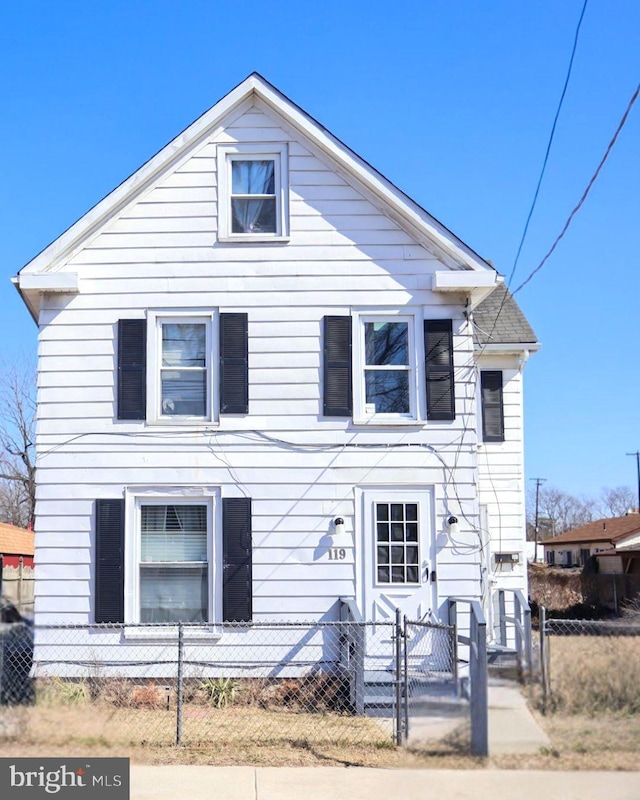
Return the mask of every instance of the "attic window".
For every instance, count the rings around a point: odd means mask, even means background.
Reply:
[[[219,214],[219,239],[223,241],[269,241],[286,239],[288,232],[288,192],[287,145],[221,145],[218,151],[219,194],[218,198]]]

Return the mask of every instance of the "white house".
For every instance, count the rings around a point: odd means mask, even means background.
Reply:
[[[445,620],[448,596],[488,599],[493,588],[526,588],[521,369],[539,344],[495,268],[264,79],[253,73],[21,269],[14,281],[39,328],[38,424],[37,429],[36,620],[41,623],[152,622],[262,620],[338,620],[340,600],[349,598],[365,620],[391,619],[397,606],[411,618]]]

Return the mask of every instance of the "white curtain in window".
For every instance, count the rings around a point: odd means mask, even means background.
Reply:
[[[275,166],[273,160],[233,160],[232,165],[232,233],[276,232]],[[258,196],[253,200],[252,195]]]

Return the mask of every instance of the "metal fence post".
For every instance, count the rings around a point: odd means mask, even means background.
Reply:
[[[541,677],[542,687],[542,711],[546,714],[548,701],[548,675],[547,670],[546,655],[548,644],[546,626],[546,608],[543,606],[539,606],[539,630],[540,652]]]
[[[181,745],[182,743],[183,703],[183,671],[184,649],[184,633],[183,622],[178,622],[178,653],[177,676],[177,693],[176,726],[176,745]]]
[[[528,604],[523,608],[524,637],[525,641],[524,644],[528,678],[529,682],[532,682],[534,674],[533,663],[532,633],[531,610]]]
[[[404,704],[403,708],[404,712],[404,741],[407,742],[409,731],[409,690],[408,667],[408,628],[406,614],[403,619],[403,674],[403,684]]]
[[[402,686],[401,682],[402,676],[402,647],[401,636],[402,632],[401,625],[401,611],[397,607],[395,619],[395,712],[396,744],[400,747],[403,743],[402,720],[401,698],[402,694]]]

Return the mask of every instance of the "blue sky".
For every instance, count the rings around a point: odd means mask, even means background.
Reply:
[[[0,6],[0,80],[2,168],[0,182],[1,357],[10,362],[36,351],[36,328],[8,278],[167,142],[251,72],[257,70],[506,274],[510,273],[536,183],[562,85],[583,0],[541,0],[535,3],[492,0],[370,2],[325,0],[321,3],[244,0],[239,4],[199,0],[92,3],[65,0],[55,3],[25,0]],[[635,462],[624,453],[640,448],[639,261],[635,234],[640,217],[640,101],[585,205],[549,262],[517,298],[544,346],[526,367],[526,472],[575,494],[597,494],[602,486],[635,485]],[[640,4],[635,0],[588,0],[572,76],[539,199],[513,285],[524,279],[549,248],[593,173],[640,78]]]

